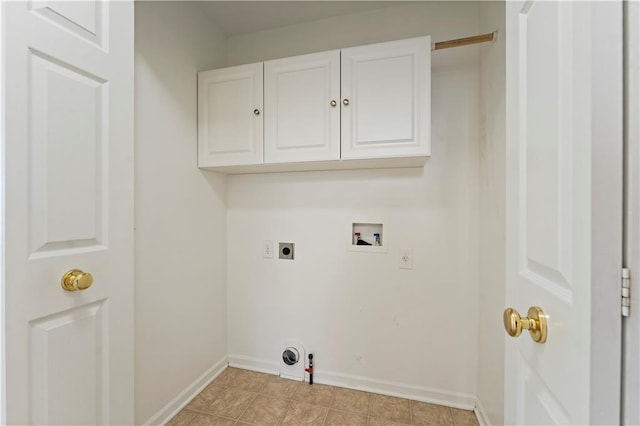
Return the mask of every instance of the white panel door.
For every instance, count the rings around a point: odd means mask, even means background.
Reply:
[[[350,48],[341,50],[342,130],[341,151],[343,159],[373,158],[405,156],[430,156],[430,62],[431,44],[429,36]]]
[[[507,3],[507,304],[526,316],[529,307],[538,306],[544,311],[548,325],[548,338],[544,344],[534,342],[526,330],[517,338],[506,337],[505,378],[505,419],[508,424],[527,425],[578,424],[619,424],[621,331],[620,302],[620,276],[622,264],[622,2],[573,2],[519,1]]]
[[[198,167],[238,165],[261,164],[263,160],[263,62],[202,72],[198,73]]]
[[[133,24],[133,2],[73,1],[2,2],[4,63],[2,107],[4,111],[3,152],[4,212],[4,282],[6,389],[6,424],[133,424]],[[76,267],[92,274],[95,282],[87,290],[70,292],[61,287],[62,274]]]
[[[265,132],[264,155],[265,163],[273,163],[334,160],[340,160],[340,51],[336,50],[269,61],[264,63],[265,75]]]

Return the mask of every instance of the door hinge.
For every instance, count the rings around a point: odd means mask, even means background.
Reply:
[[[621,275],[621,315],[624,317],[628,317],[630,313],[630,270],[627,268],[622,268]]]

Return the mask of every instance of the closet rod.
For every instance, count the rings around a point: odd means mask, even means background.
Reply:
[[[497,31],[493,32],[475,36],[457,39],[445,41],[434,43],[432,49],[433,51],[463,46],[494,41],[496,36]]]

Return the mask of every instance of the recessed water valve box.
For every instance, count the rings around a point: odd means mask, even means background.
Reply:
[[[279,259],[284,259],[293,260],[294,258],[294,243],[284,243],[280,242],[279,245]]]
[[[349,228],[350,229],[349,244],[349,250],[373,253],[386,253],[388,244],[386,236],[384,233],[384,224],[381,222],[355,222],[354,220]]]

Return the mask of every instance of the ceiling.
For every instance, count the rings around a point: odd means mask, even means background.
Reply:
[[[207,16],[224,32],[227,37],[254,32],[337,16],[368,11],[381,8],[400,5],[408,2],[398,1],[199,1],[198,4]]]

